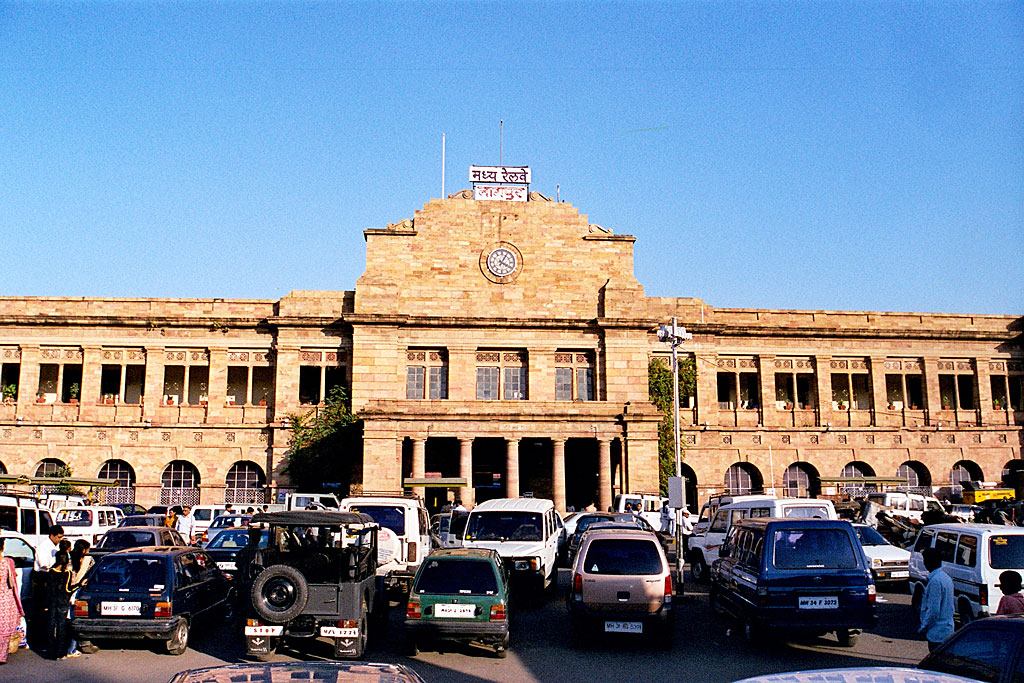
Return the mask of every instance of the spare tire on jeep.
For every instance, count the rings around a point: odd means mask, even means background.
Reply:
[[[378,530],[378,540],[377,563],[378,567],[385,565],[393,559],[401,561],[401,542],[397,535],[392,530],[382,526]]]
[[[271,623],[281,623],[286,622],[300,615],[305,608],[309,597],[309,588],[306,580],[298,569],[284,564],[270,565],[260,573],[253,583],[250,593],[251,604],[258,616]]]

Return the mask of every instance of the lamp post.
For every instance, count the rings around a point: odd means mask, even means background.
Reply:
[[[681,478],[680,429],[679,416],[679,389],[678,348],[687,340],[692,339],[692,335],[683,328],[677,328],[677,319],[673,317],[671,327],[663,325],[658,329],[658,340],[670,344],[672,354],[673,388],[674,455],[675,459],[675,478]],[[675,530],[677,575],[681,586],[683,573],[682,572],[685,559],[682,555],[681,518],[682,507],[675,510]],[[683,506],[685,506],[685,486],[683,486]]]

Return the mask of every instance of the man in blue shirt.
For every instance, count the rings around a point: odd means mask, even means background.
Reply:
[[[925,568],[930,572],[921,605],[919,631],[928,641],[929,651],[934,651],[939,644],[954,632],[954,597],[952,579],[941,569],[942,561],[940,550],[934,548],[927,548],[921,553]]]

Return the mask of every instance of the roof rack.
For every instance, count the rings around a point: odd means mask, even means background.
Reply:
[[[396,490],[394,491],[364,491],[358,494],[354,494],[344,497],[347,498],[370,497],[395,497],[404,498],[422,501],[422,497],[414,493],[401,490]]]

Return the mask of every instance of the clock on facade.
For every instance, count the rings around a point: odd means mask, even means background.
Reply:
[[[511,250],[505,247],[499,247],[490,252],[487,258],[486,263],[488,270],[497,277],[506,277],[514,273],[517,265],[517,257]]]
[[[522,253],[513,244],[506,242],[498,242],[482,249],[480,256],[480,268],[483,275],[489,280],[497,284],[507,284],[516,280],[522,271],[523,265]]]

